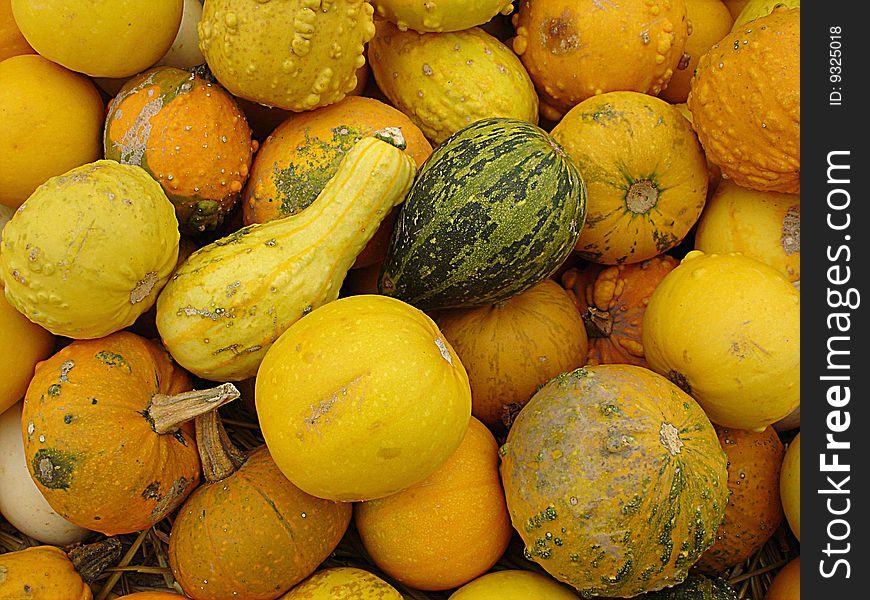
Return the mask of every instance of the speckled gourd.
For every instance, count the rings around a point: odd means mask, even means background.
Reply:
[[[50,179],[33,193],[4,228],[0,256],[0,277],[4,281],[7,301],[31,320],[54,334],[79,339],[100,338],[130,325],[153,305],[176,264],[180,236],[174,208],[158,183],[139,167],[100,159]]]
[[[510,517],[525,545],[525,556],[586,596],[630,597],[681,583],[702,553],[712,544],[728,500],[726,460],[711,423],[697,403],[668,380],[647,369],[632,365],[597,365],[562,374],[541,387],[517,417],[502,449],[501,470]]]
[[[376,35],[369,44],[369,58],[373,74],[379,88],[399,110],[407,114],[433,144],[440,143],[450,135],[473,122],[490,117],[507,117],[538,124],[538,97],[531,79],[520,61],[509,48],[496,38],[478,27],[456,32],[421,34],[411,30],[402,32],[391,22],[378,19]]]
[[[355,88],[357,83],[357,70],[365,64],[364,45],[374,36],[373,8],[367,0],[205,0],[202,17],[198,29],[201,49],[213,74],[233,95],[266,105],[294,111],[308,110],[339,101]]]
[[[336,299],[344,276],[391,208],[402,202],[411,185],[415,170],[414,159],[397,147],[373,136],[361,139],[343,158],[338,170],[311,206],[298,214],[261,224],[251,224],[196,251],[181,265],[157,301],[157,326],[165,346],[179,363],[193,373],[207,379],[236,381],[253,377],[269,346],[293,323],[316,307]]]
[[[459,31],[485,24],[498,14],[510,14],[513,8],[512,0],[431,0],[424,2],[416,0],[371,0],[377,14],[397,25],[400,30],[405,31],[409,29],[422,33],[429,32]]]

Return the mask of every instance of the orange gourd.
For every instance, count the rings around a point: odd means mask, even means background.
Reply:
[[[473,308],[454,308],[440,311],[434,315],[439,328],[458,354],[468,373],[472,391],[472,414],[500,434],[507,431],[513,418],[528,401],[539,386],[560,373],[585,365],[588,350],[587,335],[579,313],[568,294],[554,281],[547,279],[528,290],[499,303]]]
[[[780,8],[741,27],[726,36],[702,57],[694,74],[687,105],[692,113],[694,127],[709,159],[721,168],[723,175],[743,187],[789,193],[800,193],[800,9]]]
[[[374,563],[388,575],[411,588],[423,590],[444,590],[460,586],[490,569],[506,550],[512,531],[498,470],[498,446],[492,434],[480,420],[472,418],[462,443],[440,468],[423,481],[388,497],[355,504],[354,521],[363,543]]]
[[[797,556],[787,563],[776,575],[767,591],[764,600],[800,600],[800,556]]]
[[[608,3],[605,10],[599,0],[522,0],[513,19],[516,35],[512,43],[536,86],[541,100],[541,113],[545,118],[556,121],[576,104],[595,95],[618,90],[639,92],[656,95],[665,87],[680,63],[688,36],[688,27],[685,0],[624,0],[618,3]]]
[[[184,597],[180,595],[170,592],[147,591],[145,592],[138,592],[117,597],[116,600],[178,600]]]
[[[800,481],[801,477],[800,458],[800,432],[798,432],[787,447],[782,463],[780,473],[780,492],[784,513],[790,529],[797,539],[801,539],[801,529],[800,525],[801,509]]]
[[[181,229],[186,233],[199,233],[216,229],[238,201],[249,172],[256,143],[252,141],[250,128],[235,99],[219,85],[191,72],[168,66],[161,66],[137,75],[125,84],[110,104],[105,126],[103,143],[106,158],[143,167],[159,182],[174,205]]]
[[[190,426],[182,425],[198,413],[215,408],[239,395],[231,385],[193,392],[188,374],[177,368],[159,344],[123,330],[100,339],[75,341],[37,365],[35,374],[26,392],[22,417],[22,431],[28,468],[41,493],[56,512],[75,525],[110,535],[142,531],[173,511],[199,483],[200,464]]]
[[[169,561],[174,577],[190,597],[196,600],[222,600],[233,596],[249,600],[272,600],[311,574],[338,544],[351,519],[352,505],[314,498],[298,489],[278,469],[264,445],[248,453],[241,453],[230,441],[216,413],[212,411],[196,418],[196,432],[205,481],[182,506],[173,524],[169,546]]]
[[[562,276],[561,280],[564,287],[569,290],[583,318],[589,343],[588,364],[603,364],[622,363],[647,367],[642,344],[642,329],[643,317],[648,301],[658,284],[679,263],[670,255],[662,255],[639,263],[607,267],[593,263],[587,263],[568,269]]]
[[[724,520],[717,532],[715,542],[702,556],[697,565],[700,569],[712,573],[723,573],[726,569],[744,561],[761,549],[781,525],[783,518],[779,487],[779,476],[785,448],[772,426],[760,432],[716,427],[718,438],[728,458],[728,485],[730,494]]]

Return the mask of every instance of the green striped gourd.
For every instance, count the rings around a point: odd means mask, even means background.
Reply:
[[[512,118],[487,118],[461,129],[440,144],[422,167],[400,212],[381,272],[379,291],[424,309],[477,306],[503,301],[528,289],[554,273],[571,252],[584,223],[586,211],[586,187],[574,163],[551,136],[533,124]]]
[[[373,235],[384,217],[406,197],[416,170],[413,159],[396,146],[375,137],[365,137],[343,157],[337,172],[310,206],[298,214],[260,224],[251,224],[194,252],[178,269],[157,300],[157,326],[164,345],[178,363],[195,375],[210,380],[237,381],[254,377],[266,352],[279,335],[308,312],[337,298],[343,279],[356,258]],[[404,147],[400,134],[394,143]]]

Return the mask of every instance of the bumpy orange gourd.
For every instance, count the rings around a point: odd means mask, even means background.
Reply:
[[[236,205],[248,176],[255,144],[245,117],[233,97],[220,86],[185,70],[163,65],[145,72],[127,82],[110,104],[105,126],[103,143],[106,158],[142,167],[160,183],[175,207],[179,223],[184,233],[198,233],[218,227],[228,212]]]
[[[730,494],[724,520],[716,534],[716,541],[702,556],[696,565],[702,570],[713,573],[720,573],[754,555],[773,535],[782,523],[783,517],[779,487],[779,477],[784,451],[784,447],[775,430],[769,426],[761,433],[742,430],[716,427],[717,435],[728,460],[728,485]]]
[[[505,432],[516,415],[532,396],[539,386],[560,373],[583,366],[586,361],[588,346],[586,332],[579,313],[568,294],[554,281],[547,279],[530,289],[503,302],[475,308],[446,309],[435,314],[436,323],[459,356],[468,373],[472,391],[472,414],[497,432]]]
[[[308,495],[289,482],[275,464],[264,445],[248,453],[241,452],[230,441],[216,413],[211,412],[196,419],[196,435],[205,481],[185,502],[173,523],[169,545],[169,561],[174,577],[190,597],[199,600],[222,600],[233,597],[255,600],[272,600],[312,573],[337,545],[350,522],[352,505],[324,500]]]
[[[361,139],[387,127],[395,127],[400,129],[406,145],[405,149],[419,168],[432,152],[432,146],[407,116],[391,106],[373,98],[353,96],[329,106],[291,116],[276,128],[258,150],[244,197],[244,224],[261,223],[300,212],[311,204],[337,170],[342,157]]]
[[[663,377],[635,365],[597,365],[562,374],[541,387],[518,416],[502,449],[501,473],[512,523],[526,545],[524,554],[557,579],[590,596],[629,597],[681,583],[691,567],[714,541],[715,531],[723,517],[728,496],[726,460],[711,423],[696,402]]]
[[[37,599],[92,600],[93,596],[91,589],[83,580],[64,551],[54,546],[45,545],[26,548],[16,552],[0,553],[0,598],[17,599]]]
[[[686,102],[690,89],[691,81],[695,69],[702,55],[729,33],[734,20],[727,6],[719,0],[686,0],[686,7],[689,26],[689,33],[684,50],[684,56],[689,58],[679,63],[667,85],[658,96],[669,103],[681,103]]]
[[[377,566],[390,576],[411,588],[423,590],[444,590],[460,586],[490,569],[506,550],[512,531],[498,469],[499,460],[496,440],[483,423],[472,417],[461,444],[441,467],[423,481],[388,497],[355,504],[354,521],[366,550]]]
[[[701,58],[692,81],[688,104],[693,116],[694,127],[709,159],[720,167],[724,176],[744,187],[790,193],[800,193],[800,8],[782,8],[748,23],[726,36]]]
[[[661,255],[639,263],[607,267],[593,263],[587,263],[568,269],[561,277],[562,284],[569,291],[582,316],[589,343],[588,364],[603,364],[622,363],[647,367],[642,344],[642,328],[643,316],[650,297],[660,281],[679,263],[670,255]]]
[[[585,223],[575,247],[581,258],[604,264],[628,264],[652,258],[673,248],[686,236],[700,215],[705,203],[709,179],[704,152],[690,124],[675,107],[653,96],[631,91],[615,91],[590,98],[573,107],[552,130],[552,135],[564,148],[582,173],[587,189],[587,210]]]
[[[760,431],[788,414],[800,404],[800,294],[780,272],[758,260],[738,254],[708,254],[693,249],[662,281],[651,296],[643,321],[643,348],[650,368],[668,377],[697,400],[714,423],[727,427]]]
[[[694,248],[707,253],[721,253],[738,252],[757,259],[777,269],[793,282],[800,280],[800,195],[768,191],[760,191],[741,187],[729,180],[724,180],[718,187],[706,205],[698,221],[694,239]]]
[[[200,463],[190,427],[178,425],[196,415],[189,408],[208,410],[236,397],[227,390],[180,393],[191,389],[190,376],[176,367],[159,344],[123,330],[100,339],[75,341],[39,364],[25,396],[22,424],[26,459],[32,478],[52,508],[69,521],[84,528],[111,535],[145,530],[175,509],[199,483]]]
[[[688,35],[685,0],[628,0],[604,5],[597,0],[522,0],[513,21],[516,29],[513,47],[522,60],[540,95],[542,116],[555,122],[576,104],[594,95],[617,90],[629,90],[656,95],[665,87],[680,63]]]

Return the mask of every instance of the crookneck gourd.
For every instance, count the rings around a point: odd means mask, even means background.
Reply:
[[[157,326],[166,348],[182,366],[205,379],[237,381],[253,377],[268,348],[291,324],[321,305],[336,299],[347,271],[392,208],[403,201],[411,185],[415,170],[414,160],[401,149],[401,135],[393,131],[362,139],[344,156],[338,170],[311,206],[296,215],[245,227],[196,251],[178,269],[157,301]]]
[[[190,376],[176,367],[159,344],[123,330],[98,340],[77,340],[38,365],[25,397],[22,420],[25,455],[30,473],[43,496],[57,513],[76,525],[110,535],[140,531],[154,524],[175,509],[199,483],[200,464],[189,420],[239,396],[237,390],[229,383],[212,389],[191,391]]]
[[[502,449],[501,472],[512,522],[525,544],[525,555],[557,579],[590,596],[628,597],[678,584],[713,541],[728,500],[726,460],[711,423],[697,403],[668,380],[647,369],[632,365],[597,365],[562,374],[541,387],[517,417]]]
[[[190,597],[196,600],[220,600],[235,597],[251,600],[272,600],[312,573],[340,541],[351,519],[352,504],[319,499],[302,492],[285,477],[275,464],[267,448],[261,446],[247,453],[240,450],[231,442],[216,412],[212,411],[196,418],[196,437],[205,480],[183,504],[173,524],[169,544],[169,561],[174,577]]]

